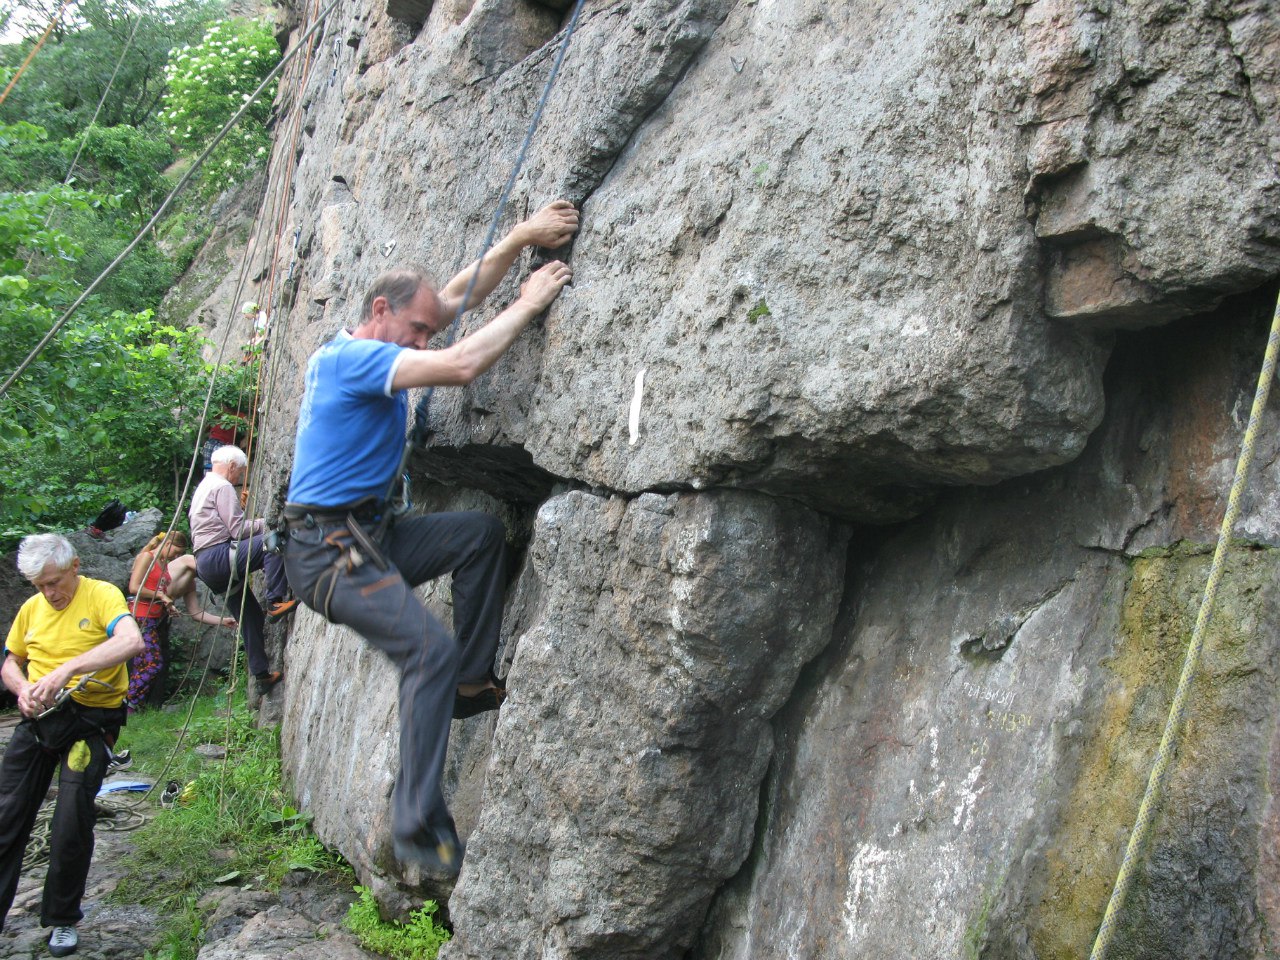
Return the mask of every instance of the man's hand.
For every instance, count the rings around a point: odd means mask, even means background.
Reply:
[[[23,685],[17,693],[17,706],[24,717],[33,717],[45,709],[34,698],[34,684],[24,681]]]
[[[527,220],[512,230],[512,237],[522,246],[539,246],[553,249],[565,245],[579,228],[579,213],[569,201],[558,200],[552,202]]]
[[[557,199],[527,220],[515,227],[486,253],[482,260],[463,269],[439,292],[439,301],[445,317],[453,315],[460,308],[466,290],[470,287],[472,291],[464,309],[472,309],[481,303],[496,287],[512,266],[522,250],[530,246],[557,248],[567,243],[579,227],[579,212],[567,201]],[[454,383],[454,379],[446,379],[439,384]]]
[[[451,346],[441,350],[408,350],[403,353],[392,382],[393,390],[424,386],[465,386],[491,367],[529,323],[551,303],[572,277],[572,270],[564,262],[552,261],[533,273],[523,285],[520,297],[489,323],[465,336]]]
[[[526,304],[539,312],[546,309],[572,278],[572,269],[561,261],[553,261],[546,264],[530,276],[522,286],[518,303]]]
[[[59,693],[65,688],[74,675],[74,671],[69,669],[67,664],[63,664],[41,678],[31,685],[30,696],[31,701],[37,705],[35,712],[40,712],[53,706]]]

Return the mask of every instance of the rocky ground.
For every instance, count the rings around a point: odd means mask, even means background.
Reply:
[[[316,956],[318,947],[330,960],[360,960],[377,956],[360,948],[352,935],[341,926],[353,894],[348,883],[337,884],[301,871],[277,893],[220,886],[200,900],[205,933],[198,960],[299,960]],[[122,876],[121,864],[132,848],[133,829],[106,828],[106,820],[97,832],[96,848],[83,905],[85,917],[79,926],[80,944],[76,956],[88,960],[139,960],[161,946],[167,918],[142,905],[114,902],[111,896]],[[44,871],[41,866],[24,874],[0,939],[0,957],[22,960],[48,957],[47,940],[50,931],[39,926],[39,910]],[[0,746],[6,744],[18,718],[15,712],[0,716]],[[145,821],[159,809],[154,798],[128,803]],[[126,813],[115,816],[116,821],[137,820]],[[142,779],[123,774],[120,779]]]

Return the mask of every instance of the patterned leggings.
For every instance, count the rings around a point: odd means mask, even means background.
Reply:
[[[165,653],[167,649],[170,620],[167,614],[160,617],[138,617],[137,621],[145,644],[144,652],[129,661],[129,674],[130,678],[126,700],[129,712],[134,712],[144,705],[158,703],[164,696]]]

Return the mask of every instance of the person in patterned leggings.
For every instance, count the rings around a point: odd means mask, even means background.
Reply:
[[[167,535],[162,532],[153,537],[135,559],[130,578],[129,608],[139,626],[145,646],[144,651],[129,661],[129,682],[126,704],[130,713],[163,700],[168,651],[170,620],[174,600],[183,598],[188,612],[197,622],[219,626],[235,627],[237,621],[231,616],[222,617],[204,610],[195,591],[195,557],[187,553],[189,541],[185,532],[174,530]]]

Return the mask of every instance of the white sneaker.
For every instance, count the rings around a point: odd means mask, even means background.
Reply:
[[[59,926],[54,928],[49,940],[49,951],[55,957],[64,957],[76,951],[78,944],[78,935],[74,926]]]

